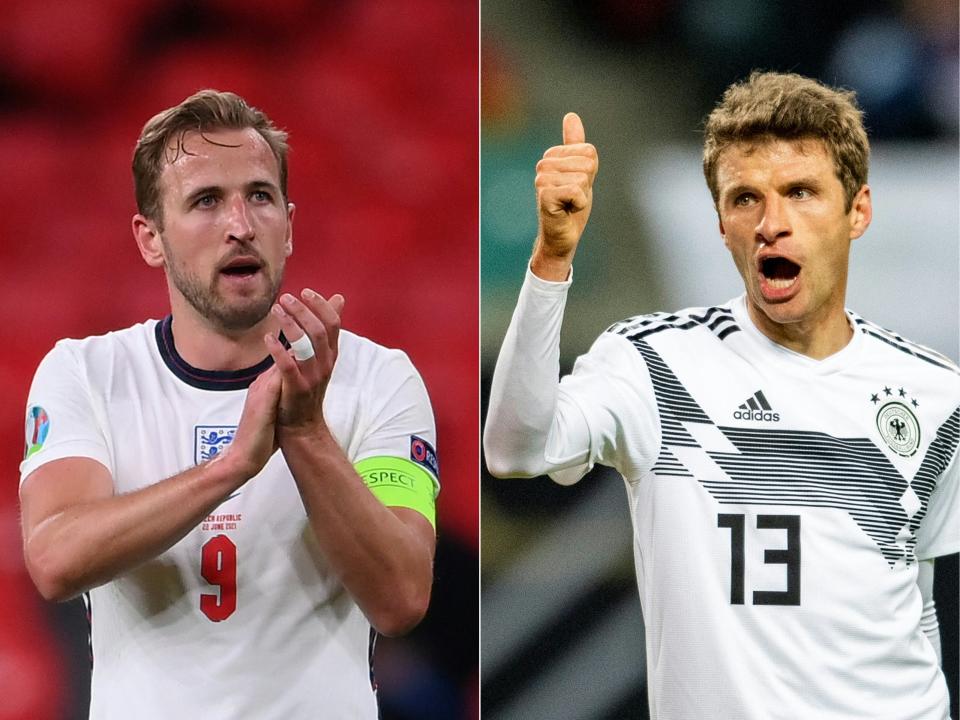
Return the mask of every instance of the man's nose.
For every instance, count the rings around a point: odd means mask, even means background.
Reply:
[[[228,203],[227,232],[230,238],[241,241],[246,241],[251,240],[254,236],[254,228],[248,213],[248,208],[244,198],[239,196],[235,196],[230,199]]]
[[[768,244],[774,243],[779,239],[790,235],[791,228],[788,210],[784,199],[773,192],[764,199],[763,214],[755,230],[759,239]]]

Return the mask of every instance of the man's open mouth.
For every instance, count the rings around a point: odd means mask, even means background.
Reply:
[[[222,274],[233,277],[249,277],[254,275],[262,269],[262,264],[257,259],[248,257],[236,258],[228,262],[220,271]]]
[[[776,289],[786,289],[794,283],[801,270],[800,266],[787,258],[779,256],[765,257],[760,261],[759,266],[760,273],[770,287]]]

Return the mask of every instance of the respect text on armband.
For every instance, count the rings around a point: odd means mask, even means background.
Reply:
[[[393,469],[377,469],[364,472],[363,477],[368,485],[383,485],[387,484],[409,488],[415,488],[415,479],[410,475],[401,471]]]

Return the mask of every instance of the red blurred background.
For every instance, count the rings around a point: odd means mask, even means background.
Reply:
[[[435,409],[442,474],[436,583],[429,619],[408,639],[378,646],[384,718],[476,718],[478,378],[478,14],[476,4],[447,0],[312,2],[308,0],[203,0],[199,2],[147,0],[12,0],[0,20],[0,174],[8,184],[0,218],[0,262],[7,272],[0,286],[0,396],[5,397],[0,458],[8,473],[0,497],[0,720],[87,717],[81,606],[46,606],[33,589],[21,561],[16,477],[23,446],[23,409],[35,365],[59,338],[99,334],[169,312],[163,276],[142,264],[129,227],[135,209],[130,168],[132,150],[144,122],[204,86],[238,92],[290,133],[290,197],[297,205],[293,256],[288,265],[285,290],[308,286],[347,297],[344,326],[385,345],[405,349],[425,379]]]

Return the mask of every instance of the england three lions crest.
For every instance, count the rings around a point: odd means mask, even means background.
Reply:
[[[236,433],[237,425],[207,425],[205,426],[195,426],[195,463],[199,464],[212,459],[223,452],[232,441]]]

